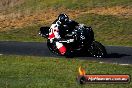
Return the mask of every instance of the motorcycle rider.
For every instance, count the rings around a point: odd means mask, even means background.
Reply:
[[[72,20],[69,20],[69,17],[65,14],[60,14],[57,19],[53,22],[49,30],[49,35],[50,43],[56,42],[55,43],[57,48],[62,55],[64,55],[65,54],[67,50],[65,46],[64,47],[63,43],[59,42],[60,40],[65,38],[65,35],[71,32],[73,31],[71,30],[74,30],[76,26],[80,25],[76,22]],[[67,43],[75,41],[73,40],[75,39],[71,39],[67,40]],[[56,40],[58,41],[53,41]]]

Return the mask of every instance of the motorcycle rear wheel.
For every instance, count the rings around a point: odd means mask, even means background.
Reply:
[[[100,43],[97,41],[93,41],[89,50],[91,51],[89,51],[92,56],[99,58],[105,57],[107,54],[105,47]]]

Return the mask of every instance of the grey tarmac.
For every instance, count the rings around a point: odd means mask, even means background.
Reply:
[[[49,51],[45,42],[25,42],[9,41],[0,41],[0,55],[20,55],[35,56],[50,57],[60,57],[62,56],[57,56],[53,54]],[[104,62],[108,63],[121,64],[125,65],[126,64],[132,64],[132,47],[115,46],[105,46],[106,49],[108,54],[106,58],[98,58],[87,56],[78,56],[73,58],[73,59],[77,58],[75,59],[82,59],[95,61],[99,61],[100,63],[104,63]],[[65,58],[68,59],[70,58]]]

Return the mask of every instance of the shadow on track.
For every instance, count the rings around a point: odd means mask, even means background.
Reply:
[[[104,58],[122,58],[127,56],[131,56],[132,55],[125,54],[113,53],[109,54]]]
[[[103,58],[123,58],[127,56],[132,56],[128,54],[115,53],[109,53]],[[89,54],[84,54],[78,53],[73,56],[75,57],[88,57],[95,58],[93,57]]]

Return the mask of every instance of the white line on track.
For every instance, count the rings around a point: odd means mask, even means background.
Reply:
[[[118,64],[121,65],[131,65],[129,64]]]
[[[2,55],[4,54],[0,54],[0,56]]]
[[[132,64],[123,64],[115,63],[111,63],[114,64],[125,66],[130,65]],[[106,62],[99,62],[101,64]]]
[[[105,63],[103,62],[98,62],[101,63]]]

